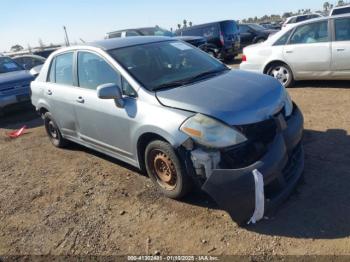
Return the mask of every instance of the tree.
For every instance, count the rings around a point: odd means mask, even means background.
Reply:
[[[183,28],[187,28],[187,20],[185,18],[183,21]]]
[[[343,0],[339,0],[337,6],[341,6],[345,5],[345,2]]]
[[[178,29],[181,29],[181,24],[179,24],[177,25]]]
[[[46,47],[45,46],[41,38],[39,38],[38,41],[40,49],[42,50]]]
[[[193,25],[193,24],[190,20],[189,25],[191,28]]]
[[[323,5],[323,8],[325,12],[329,11],[330,7],[330,3],[329,2],[325,2]]]
[[[17,44],[11,47],[11,51],[14,52],[22,51],[24,49],[21,45]]]

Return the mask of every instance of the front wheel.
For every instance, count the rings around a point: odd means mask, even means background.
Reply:
[[[289,66],[285,64],[281,63],[275,63],[270,66],[267,71],[267,74],[273,77],[279,81],[283,86],[287,88],[292,86],[294,82],[294,79],[293,74]]]
[[[182,167],[181,163],[174,150],[170,144],[163,141],[157,140],[152,142],[146,147],[145,154],[145,159],[146,169],[149,176],[154,183],[161,192],[166,196],[173,199],[179,199],[185,196],[190,190],[192,185],[191,180],[185,171]]]

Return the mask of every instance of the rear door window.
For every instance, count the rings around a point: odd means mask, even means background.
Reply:
[[[323,22],[319,22],[302,25],[296,28],[296,29],[293,35],[290,40],[290,44],[309,44],[314,43],[327,42],[329,41],[328,32],[328,21],[321,21]]]
[[[336,19],[334,23],[335,25],[335,41],[350,41],[350,18],[343,18],[341,19]]]
[[[275,42],[274,46],[276,46],[285,45],[287,42],[291,34],[292,30],[289,31],[282,36]]]

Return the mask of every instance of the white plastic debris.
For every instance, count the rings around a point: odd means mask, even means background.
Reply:
[[[264,187],[264,184],[263,175],[256,169],[251,173],[253,173],[255,184],[255,209],[252,217],[249,221],[248,224],[254,224],[263,218],[264,214],[265,204]]]

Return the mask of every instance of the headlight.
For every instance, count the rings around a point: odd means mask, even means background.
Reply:
[[[238,131],[233,128],[222,123],[216,120],[201,114],[197,114],[187,119],[181,126],[180,130],[188,135],[197,143],[204,146],[210,147],[221,148],[235,145],[247,141],[246,137]]]
[[[285,102],[284,100],[285,108],[285,116],[287,117],[291,115],[293,110],[293,103],[291,98],[288,92],[287,91],[286,89],[285,92]]]

